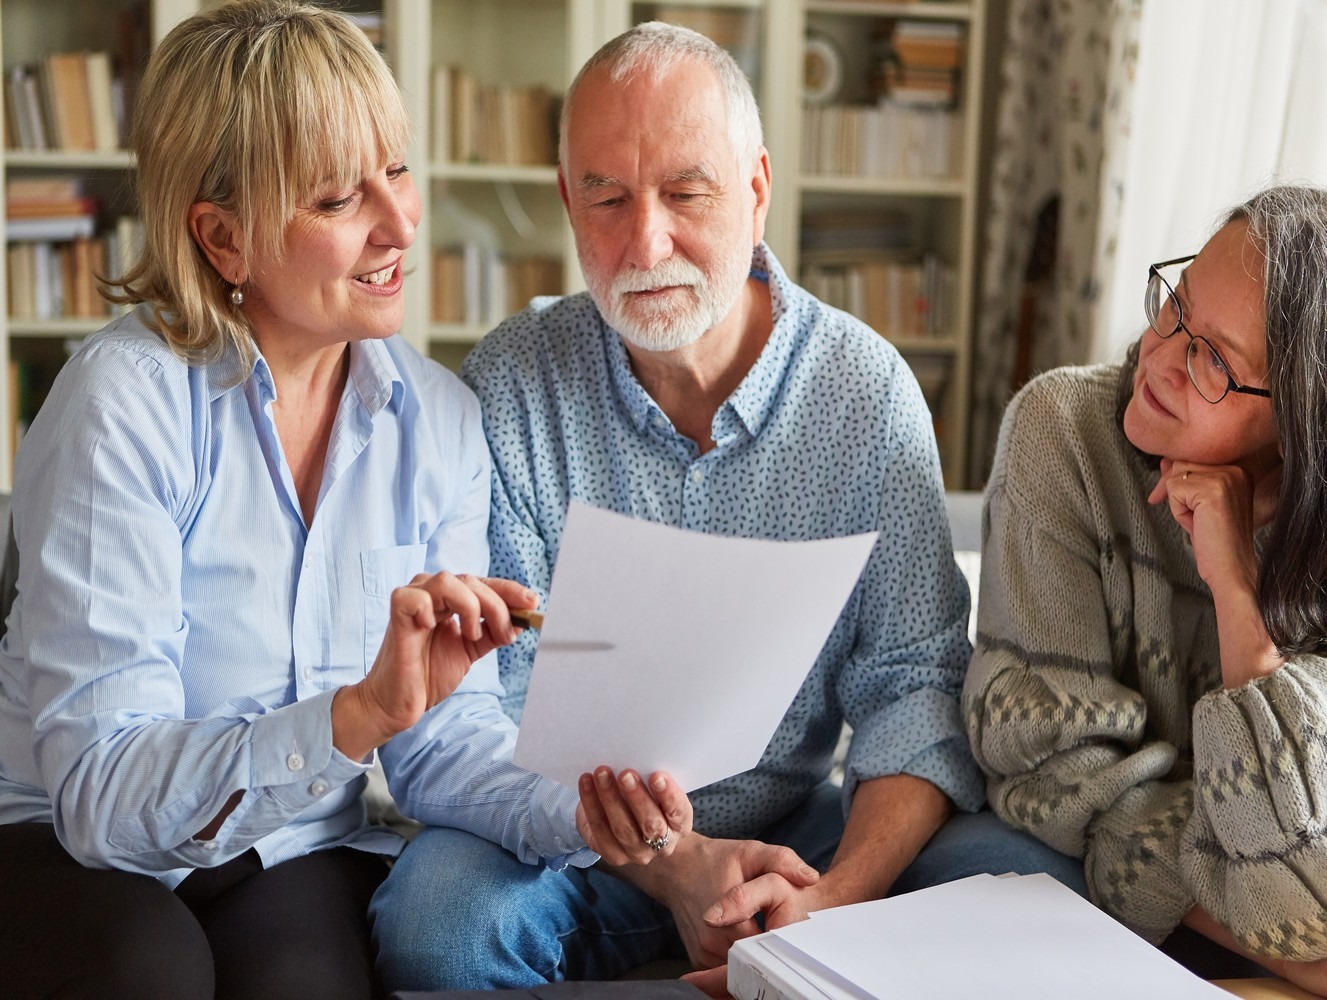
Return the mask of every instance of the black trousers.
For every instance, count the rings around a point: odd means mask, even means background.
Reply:
[[[215,869],[197,869],[173,893],[151,876],[83,867],[61,847],[50,824],[0,825],[0,994],[12,1000],[29,997],[168,1000],[316,998],[320,1000],[369,1000],[383,995],[376,977],[367,913],[370,898],[387,873],[387,863],[379,856],[347,848],[319,852],[264,869],[253,850]]]

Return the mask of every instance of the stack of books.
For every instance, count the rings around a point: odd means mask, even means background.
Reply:
[[[953,108],[957,105],[966,44],[965,29],[960,23],[908,20],[894,22],[889,33],[885,61],[882,68],[884,92],[895,102],[913,105]]]
[[[431,95],[433,114],[430,157],[436,162],[520,165],[546,165],[555,163],[558,101],[544,86],[522,87],[481,85],[476,77],[459,66],[438,67],[434,72]]]
[[[122,148],[125,118],[123,88],[112,74],[110,53],[104,51],[50,53],[38,62],[14,66],[6,71],[4,80],[5,110],[5,143],[9,149],[105,152]]]

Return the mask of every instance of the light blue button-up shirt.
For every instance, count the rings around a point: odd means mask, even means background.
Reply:
[[[207,368],[188,367],[132,315],[93,337],[64,367],[17,456],[12,512],[20,558],[17,597],[0,650],[0,822],[52,821],[64,846],[83,864],[147,873],[175,886],[192,868],[215,866],[253,846],[267,865],[338,844],[394,855],[403,845],[397,834],[367,825],[362,793],[369,762],[349,760],[332,746],[330,706],[336,688],[362,678],[375,660],[394,590],[420,571],[488,571],[489,462],[474,396],[450,374],[397,339],[352,344],[349,375],[332,432],[315,517],[307,529],[273,420],[274,382],[262,358],[246,376],[226,362]],[[574,830],[575,792],[510,764],[515,728],[500,710],[496,657],[476,663],[459,691],[380,751],[401,811],[427,822],[461,827],[499,842],[529,862],[590,864],[594,858]],[[244,795],[212,841],[195,839],[237,790]]]
[[[880,535],[866,571],[756,769],[695,792],[696,828],[712,836],[753,837],[793,808],[830,772],[833,752],[845,719],[855,729],[846,767],[845,801],[861,780],[904,772],[930,780],[964,809],[977,810],[985,796],[960,717],[957,699],[971,651],[966,634],[969,593],[953,557],[932,419],[910,370],[892,346],[851,316],[821,303],[789,280],[764,243],[753,256],[753,274],[769,280],[774,327],[760,358],[712,420],[713,449],[702,455],[694,442],[680,433],[636,379],[620,336],[607,327],[587,294],[537,301],[481,341],[461,371],[480,398],[494,462],[493,571],[547,592],[570,499],[631,516],[719,535],[803,541],[873,531]],[[528,632],[500,654],[507,710],[519,719],[531,672],[535,637]],[[796,612],[799,590],[816,585],[814,580],[770,580],[766,594],[772,628]]]

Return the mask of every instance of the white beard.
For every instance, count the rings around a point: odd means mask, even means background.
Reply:
[[[629,270],[616,275],[608,282],[587,278],[592,297],[607,322],[629,343],[643,350],[654,352],[672,351],[695,342],[727,316],[738,299],[750,271],[750,258],[733,255],[717,274],[708,275],[696,265],[680,256],[669,257],[648,271]],[[641,300],[630,293],[673,286],[672,290],[656,299]]]

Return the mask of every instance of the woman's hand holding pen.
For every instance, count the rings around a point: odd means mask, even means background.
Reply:
[[[538,599],[534,592],[511,580],[444,573],[421,575],[392,593],[389,621],[377,658],[364,680],[337,691],[332,708],[333,744],[347,756],[358,760],[420,720],[424,713],[454,691],[475,661],[493,650],[514,640],[516,633],[508,608],[534,608]]]

